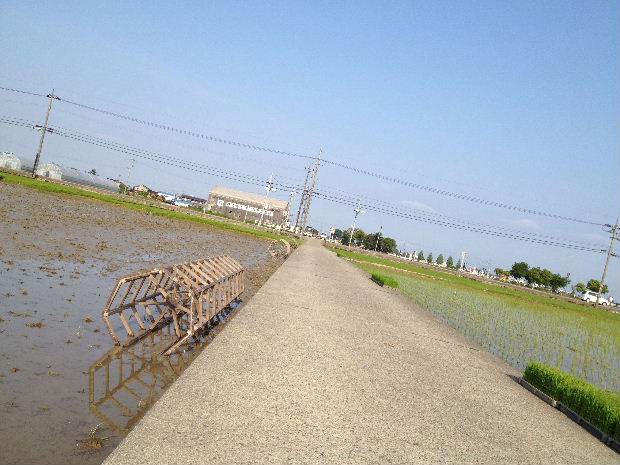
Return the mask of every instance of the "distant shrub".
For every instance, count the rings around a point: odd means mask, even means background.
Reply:
[[[398,287],[398,282],[394,279],[390,277],[382,275],[378,273],[372,273],[371,278],[373,281],[381,286],[385,285],[389,287],[396,288]]]
[[[620,394],[603,390],[558,369],[536,362],[528,365],[524,372],[523,377],[526,381],[580,415],[608,435],[620,441]]]

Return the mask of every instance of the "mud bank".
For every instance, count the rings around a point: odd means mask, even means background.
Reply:
[[[153,216],[86,199],[42,193],[19,186],[0,183],[0,418],[0,463],[100,463],[119,441],[121,435],[89,410],[89,367],[113,354],[111,340],[101,320],[101,310],[118,276],[137,270],[226,253],[238,260],[247,270],[246,291],[242,297],[245,302],[266,280],[279,265],[268,251],[269,242],[191,223]],[[150,394],[153,400],[167,385],[161,377]],[[173,380],[178,370],[166,371],[166,380]],[[192,359],[191,353],[181,361],[183,366]],[[138,406],[143,412],[149,405],[143,402]]]

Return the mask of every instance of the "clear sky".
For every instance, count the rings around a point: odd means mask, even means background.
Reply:
[[[618,2],[233,2],[34,2],[0,1],[0,85],[47,93],[53,88],[63,98],[215,136],[312,155],[322,148],[326,158],[415,182],[496,201],[606,223],[620,216],[620,7]],[[600,277],[604,256],[480,235],[368,212],[360,217],[359,226],[369,232],[381,226],[405,248],[456,256],[467,249],[473,264],[508,267],[518,259],[572,275],[574,281]],[[287,182],[303,183],[304,160],[266,154],[156,130],[59,103],[52,112],[51,123],[127,144],[226,169]],[[392,203],[497,226],[605,245],[608,238],[599,227],[563,222],[453,199],[325,166],[320,170],[319,189],[339,189]],[[214,184],[258,191],[262,188],[137,159],[130,180],[164,190],[206,196]],[[97,171],[109,177],[126,176],[130,156],[51,136],[46,144],[43,160]],[[0,114],[42,121],[46,104],[45,100],[0,91]],[[0,125],[0,148],[29,159],[35,154],[38,137],[35,131]],[[310,222],[321,229],[351,226],[353,209],[317,199]],[[620,299],[620,259],[612,260],[610,285]],[[287,199],[288,191],[273,194]]]

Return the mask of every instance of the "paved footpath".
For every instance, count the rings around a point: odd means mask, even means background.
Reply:
[[[486,353],[397,293],[374,285],[364,273],[311,240],[295,252],[177,380],[109,457],[106,464],[309,463],[620,463],[620,457],[559,412],[538,399],[510,378],[518,373],[498,359]]]

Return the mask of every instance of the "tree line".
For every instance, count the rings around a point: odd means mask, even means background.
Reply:
[[[353,245],[361,247],[367,250],[375,250],[380,252],[396,254],[398,251],[396,240],[392,238],[385,236],[379,232],[371,233],[366,233],[361,229],[355,229],[352,239],[351,236],[351,228],[345,230],[335,229],[333,236],[333,238],[339,241],[344,245],[349,245],[349,241]]]
[[[570,282],[570,278],[551,271],[545,268],[535,267],[530,267],[528,263],[524,262],[515,262],[512,266],[510,270],[506,270],[499,268],[495,268],[495,274],[499,277],[506,277],[511,276],[516,279],[524,279],[531,287],[534,283],[538,286],[551,289],[555,292],[561,288],[565,288]],[[578,292],[582,293],[588,290],[598,292],[600,288],[600,281],[591,278],[586,284],[582,283],[577,283],[573,289]],[[604,285],[601,292],[604,294],[609,291],[608,286]]]

